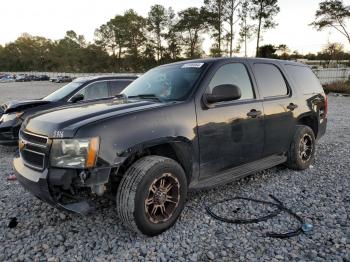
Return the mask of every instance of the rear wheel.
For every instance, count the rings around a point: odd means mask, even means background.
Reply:
[[[183,208],[187,197],[187,180],[184,172],[181,166],[175,161],[168,158],[157,156],[147,156],[135,162],[126,172],[119,185],[116,200],[118,216],[127,227],[134,231],[142,233],[146,235],[153,236],[161,233],[170,227],[175,223]]]
[[[296,127],[297,128],[292,142],[288,153],[288,157],[287,166],[292,169],[301,170],[307,169],[313,162],[315,157],[315,136],[313,131],[310,127],[301,125]]]

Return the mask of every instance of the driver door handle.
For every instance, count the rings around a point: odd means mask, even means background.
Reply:
[[[257,109],[252,109],[251,111],[247,113],[247,116],[253,118],[255,118],[261,115],[263,113],[260,111],[255,110]]]

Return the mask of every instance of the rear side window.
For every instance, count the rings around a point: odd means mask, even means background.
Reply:
[[[246,68],[243,64],[239,63],[233,63],[229,64],[226,64],[220,67],[215,74],[211,80],[209,84],[209,90],[207,90],[208,93],[212,93],[213,88],[220,85],[227,84],[235,85],[241,89],[241,96],[240,100],[254,99],[254,94],[252,86],[251,81]]]
[[[109,83],[111,92],[111,96],[115,96],[121,93],[132,81],[130,80],[118,80],[116,81],[110,81]]]
[[[297,88],[304,94],[321,93],[323,93],[323,89],[318,79],[311,69],[308,67],[293,65],[286,65],[285,67],[288,73],[292,78],[296,84]]]
[[[288,88],[285,80],[281,72],[275,65],[269,64],[254,64],[254,70],[255,74],[262,96],[265,98],[281,96],[284,96],[288,94]]]
[[[107,81],[103,81],[99,82],[96,82],[89,85],[84,88],[80,91],[77,93],[80,93],[84,95],[84,101],[98,99],[107,98],[109,95],[108,86]]]

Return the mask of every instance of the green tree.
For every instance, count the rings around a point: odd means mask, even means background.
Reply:
[[[179,19],[178,23],[177,23],[176,27],[178,31],[183,33],[183,41],[185,49],[185,53],[188,58],[193,58],[200,57],[202,53],[201,44],[201,35],[207,28],[206,23],[206,19],[205,15],[206,11],[202,8],[201,9],[194,7],[190,7],[178,13]]]
[[[276,51],[278,50],[274,45],[268,44],[269,45],[264,45],[259,47],[259,53],[258,51],[259,57],[266,58],[277,58]]]
[[[160,60],[162,56],[162,50],[163,52],[162,43],[162,37],[167,24],[168,19],[166,10],[164,6],[160,5],[156,4],[158,5],[151,6],[151,8],[148,14],[147,23],[148,21],[148,29],[150,32],[154,34],[155,41],[156,45],[156,48],[157,60]]]
[[[117,45],[116,44],[114,32],[113,27],[112,27],[110,22],[106,22],[108,23],[102,25],[97,29],[96,29],[94,34],[95,36],[95,44],[101,47],[106,51],[115,55]]]
[[[82,50],[85,46],[85,40],[80,37],[73,31],[67,31],[65,37],[61,39],[54,44],[52,55],[53,62],[58,66],[59,71],[70,72],[81,72],[81,66]]]
[[[176,26],[177,22],[176,16],[174,10],[170,7],[167,12],[167,23],[166,25],[167,31],[164,36],[164,37],[167,42],[168,47],[168,51],[172,60],[177,60],[181,53],[181,47],[179,42],[180,36]]]
[[[122,56],[125,51],[127,43],[127,38],[129,33],[128,30],[128,25],[124,15],[116,15],[114,18],[110,19],[107,23],[102,25],[97,29],[95,31],[95,43],[100,46],[104,48],[108,53],[112,54],[113,66],[117,72],[122,68]]]
[[[229,56],[232,57],[233,53],[234,28],[235,24],[239,22],[240,19],[238,11],[239,11],[239,7],[243,4],[241,0],[226,0],[225,4],[224,13],[224,18],[226,22],[227,22],[229,26],[229,30],[227,33],[226,37],[229,44]]]
[[[77,44],[81,47],[86,47],[86,41],[84,36],[83,35],[79,35],[75,32],[72,30],[70,30],[66,32],[66,34],[65,38],[71,40],[71,41],[76,43]]]
[[[212,30],[212,32],[211,36],[215,39],[215,43],[213,45],[211,49],[211,52],[212,56],[222,56],[222,39],[223,23],[225,19],[225,8],[226,0],[204,0],[204,2],[207,13],[204,17],[206,17],[209,25]]]
[[[316,29],[320,31],[329,28],[333,28],[344,36],[350,44],[350,33],[347,27],[347,22],[350,17],[350,12],[349,8],[345,7],[343,1],[339,0],[327,0],[319,3],[319,8],[316,12],[315,16],[315,20],[312,24]]]
[[[250,1],[246,0],[244,2],[243,0],[241,7],[239,11],[240,22],[240,26],[239,37],[240,35],[238,49],[240,49],[240,45],[244,42],[244,47],[245,57],[247,57],[247,51],[248,53],[247,47],[247,43],[249,39],[251,39],[255,31],[255,27],[247,22],[250,14]]]
[[[279,57],[280,58],[286,60],[290,59],[289,58],[289,56],[290,50],[286,44],[281,44],[275,47],[277,48],[276,52]]]
[[[256,30],[257,34],[256,55],[257,57],[259,54],[259,49],[262,32],[264,30],[265,30],[276,27],[278,25],[274,21],[275,16],[279,13],[280,9],[278,5],[278,0],[252,0],[251,3],[251,18],[256,21],[258,22]]]
[[[130,9],[125,12],[124,15],[127,26],[128,24],[127,30],[128,28],[128,34],[126,38],[126,45],[127,49],[126,54],[126,58],[128,66],[125,70],[132,71],[143,70],[142,64],[142,60],[141,53],[145,49],[146,41],[146,28],[147,20],[141,16],[137,14],[134,10]]]
[[[48,56],[52,48],[53,42],[45,38],[41,37],[34,37],[28,34],[24,33],[13,42],[8,44],[2,49],[0,63],[2,67],[6,70],[15,71],[23,71],[44,70],[49,65]]]
[[[344,46],[340,43],[328,43],[326,47],[320,52],[319,51],[318,56],[321,60],[325,60],[327,64],[330,64],[332,60],[334,61],[338,61],[344,59],[346,59],[346,55],[344,51]]]
[[[120,60],[123,54],[123,49],[126,48],[127,38],[129,33],[128,28],[128,24],[126,19],[125,14],[123,15],[117,15],[106,24],[113,30],[114,43],[117,49],[117,56],[119,60]]]

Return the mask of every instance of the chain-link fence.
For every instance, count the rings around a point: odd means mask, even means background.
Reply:
[[[336,82],[344,82],[348,80],[350,75],[350,68],[329,68],[325,69],[315,69],[313,70],[319,79],[322,85],[323,84],[328,84]]]

